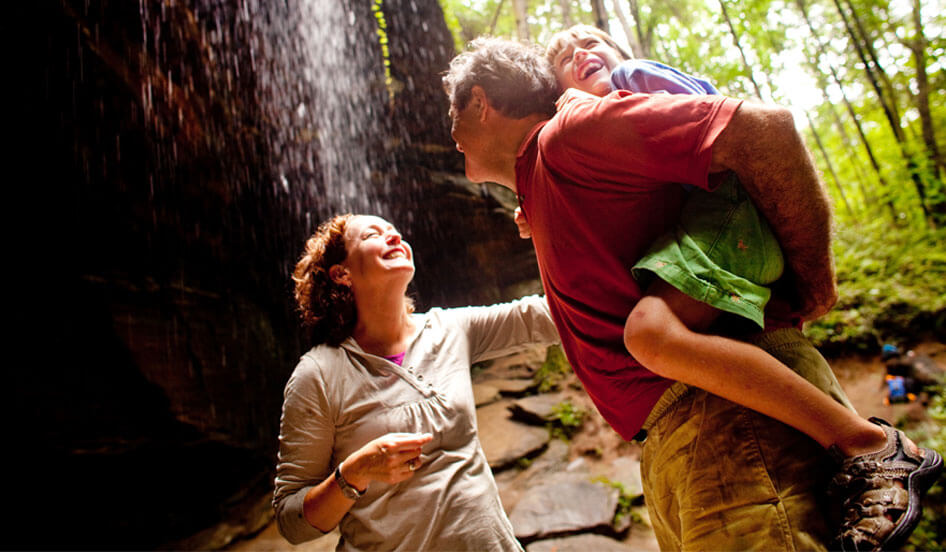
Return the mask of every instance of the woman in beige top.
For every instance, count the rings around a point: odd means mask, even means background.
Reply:
[[[281,534],[294,545],[317,537],[339,525],[341,536],[338,549],[465,550],[522,550],[500,503],[498,492],[476,434],[475,408],[470,377],[471,363],[508,354],[529,345],[559,341],[543,297],[529,297],[502,305],[433,310],[417,315],[405,293],[414,273],[412,250],[390,223],[378,217],[341,215],[321,225],[309,240],[293,275],[297,303],[314,345],[301,359],[285,388],[274,504]]]

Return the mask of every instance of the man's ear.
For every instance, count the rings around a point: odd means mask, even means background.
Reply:
[[[471,104],[476,109],[477,117],[480,121],[485,120],[489,108],[491,107],[487,96],[484,89],[479,85],[474,85],[471,89]]]
[[[329,268],[329,277],[337,284],[351,286],[352,284],[350,275],[348,269],[339,264],[336,264]]]

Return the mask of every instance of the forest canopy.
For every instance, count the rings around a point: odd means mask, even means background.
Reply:
[[[593,24],[610,33],[635,56],[659,61],[712,81],[723,94],[750,100],[777,103],[792,109],[834,203],[837,232],[835,244],[841,300],[833,312],[809,328],[810,335],[826,348],[876,348],[885,340],[931,335],[943,340],[946,329],[946,197],[946,84],[945,1],[941,0],[688,0],[439,0],[459,51],[479,35],[501,36],[543,43],[554,33],[577,23]]]

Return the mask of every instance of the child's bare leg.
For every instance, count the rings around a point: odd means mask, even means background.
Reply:
[[[630,314],[625,327],[625,344],[631,354],[648,369],[661,376],[695,386],[790,425],[810,436],[825,448],[836,444],[847,457],[875,451],[887,442],[884,430],[841,405],[759,347],[733,339],[702,333],[720,313],[715,308],[689,297],[661,280],[657,280]]]

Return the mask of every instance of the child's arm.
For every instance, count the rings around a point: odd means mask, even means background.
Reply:
[[[626,322],[624,340],[628,351],[649,370],[663,377],[697,387],[788,424],[807,434],[824,447],[838,445],[846,455],[858,454],[882,446],[884,439],[884,432],[835,400],[762,349],[752,344],[724,337],[702,333],[720,313],[709,305],[690,297],[658,278],[633,309]]]
[[[614,69],[611,74],[611,88],[641,93],[652,93],[687,94],[695,95],[718,94],[716,88],[706,80],[686,74],[676,69],[658,62],[647,60],[627,60]]]

